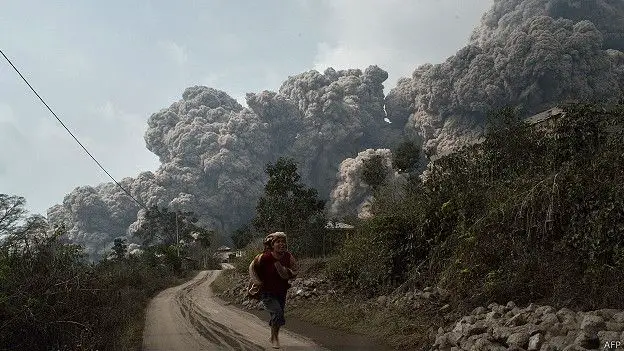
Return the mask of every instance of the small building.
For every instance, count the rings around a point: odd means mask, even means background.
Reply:
[[[347,223],[335,222],[331,221],[326,224],[325,228],[329,230],[347,230],[345,231],[351,230],[355,228],[353,225],[345,224]]]
[[[561,118],[565,116],[565,112],[562,108],[558,107],[554,107],[525,119],[523,121],[529,125],[534,126],[539,130],[545,130],[547,131],[552,129],[556,121]]]
[[[217,249],[214,255],[218,258],[220,262],[227,262],[234,253],[233,253],[231,248],[224,245],[218,248]]]

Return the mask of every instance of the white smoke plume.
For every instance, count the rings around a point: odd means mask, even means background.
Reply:
[[[570,0],[499,0],[483,18],[481,24],[474,32],[470,43],[443,63],[434,65],[424,65],[415,70],[411,78],[401,80],[385,100],[389,119],[396,123],[404,123],[408,134],[416,134],[423,138],[425,150],[428,154],[450,152],[478,135],[486,114],[508,105],[518,107],[527,115],[567,100],[583,100],[616,101],[624,92],[621,51],[624,45],[624,3],[620,0],[594,0],[590,1]]]
[[[301,115],[301,129],[297,130],[294,142],[286,152],[299,162],[302,176],[325,197],[329,193],[333,184],[340,162],[346,158],[355,156],[360,150],[373,147],[380,147],[394,141],[392,137],[392,127],[385,122],[383,83],[389,75],[377,66],[370,66],[363,72],[358,69],[338,71],[329,68],[322,74],[316,71],[310,71],[290,78],[280,87],[279,94],[296,103]]]

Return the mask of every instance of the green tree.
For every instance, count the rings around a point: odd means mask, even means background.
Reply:
[[[112,250],[114,254],[116,259],[123,259],[125,256],[127,249],[128,245],[127,244],[127,240],[124,238],[115,238],[114,241]]]
[[[7,321],[0,326],[0,349],[32,350],[48,348],[61,349],[60,345],[72,345],[72,337],[77,333],[84,332],[83,336],[89,337],[90,332],[84,320],[88,314],[76,308],[84,305],[76,304],[78,292],[84,290],[84,282],[89,280],[89,267],[85,260],[81,250],[78,246],[64,243],[58,239],[66,232],[62,227],[52,230],[43,216],[37,215],[27,216],[27,212],[24,208],[25,200],[17,196],[0,195],[0,215],[3,231],[3,239],[0,244],[0,319]],[[71,321],[61,327],[62,321]]]
[[[192,212],[170,211],[165,208],[152,207],[144,215],[139,227],[135,232],[136,236],[143,240],[143,245],[162,244],[167,246],[179,244],[178,240],[192,241],[191,233],[201,233],[207,230],[196,225],[198,220]]]
[[[387,177],[388,173],[388,168],[384,161],[383,156],[379,155],[375,155],[370,158],[363,161],[362,180],[363,181],[370,186],[375,190],[379,188],[385,181]]]
[[[178,273],[182,272],[181,256],[192,259],[197,267],[213,269],[218,268],[212,257],[211,248],[218,234],[214,231],[199,226],[197,217],[191,212],[171,211],[165,208],[152,207],[143,217],[139,227],[134,234],[142,240],[144,246],[154,246],[151,251],[155,253],[163,254],[165,263]]]
[[[300,254],[316,254],[322,246],[322,238],[325,221],[323,211],[325,203],[318,198],[318,194],[316,190],[307,186],[301,182],[301,178],[297,171],[297,165],[292,159],[284,158],[279,158],[275,164],[268,164],[265,171],[268,175],[269,179],[265,187],[265,194],[259,199],[256,209],[257,213],[252,222],[254,227],[262,233],[268,233],[276,231],[283,231],[293,238],[291,247]]]
[[[396,148],[393,152],[392,161],[394,167],[401,172],[413,172],[418,165],[418,163],[420,156],[420,149],[416,143],[412,141],[402,141]]]
[[[13,233],[19,226],[20,219],[23,219],[26,213],[25,205],[26,201],[23,197],[4,194],[0,194],[0,238],[6,235]]]

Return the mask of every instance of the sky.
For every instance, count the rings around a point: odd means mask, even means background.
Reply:
[[[150,115],[180,99],[185,87],[203,85],[225,91],[243,104],[246,92],[277,91],[286,77],[310,70],[362,68],[375,64],[390,73],[385,88],[387,93],[400,77],[408,76],[420,64],[441,62],[467,43],[471,32],[494,0],[212,0],[158,1],[142,0],[124,1],[0,0],[0,47],[74,134],[115,178],[134,177],[143,171],[156,170],[160,163],[155,155],[146,149],[143,137]],[[111,181],[38,100],[4,59],[0,56],[0,193],[24,196],[30,212],[45,214],[48,208],[58,203],[75,187]]]

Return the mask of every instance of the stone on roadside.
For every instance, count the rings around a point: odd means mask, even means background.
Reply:
[[[507,345],[512,346],[516,346],[521,348],[526,349],[527,346],[529,342],[530,337],[528,333],[521,332],[517,332],[510,335],[507,339]]]
[[[579,346],[586,349],[595,349],[599,343],[599,340],[597,334],[582,330],[580,331],[579,331],[575,339],[574,340],[574,345]]]
[[[543,334],[539,333],[537,333],[529,338],[528,347],[527,351],[536,351],[540,350],[541,347],[544,342],[544,338]]]
[[[592,335],[596,335],[597,332],[605,329],[606,325],[604,320],[601,316],[587,314],[583,319],[580,326],[580,329]]]
[[[624,325],[624,311],[622,312],[616,313],[612,318],[613,322],[619,323],[623,323]],[[624,340],[623,341],[624,343]]]

